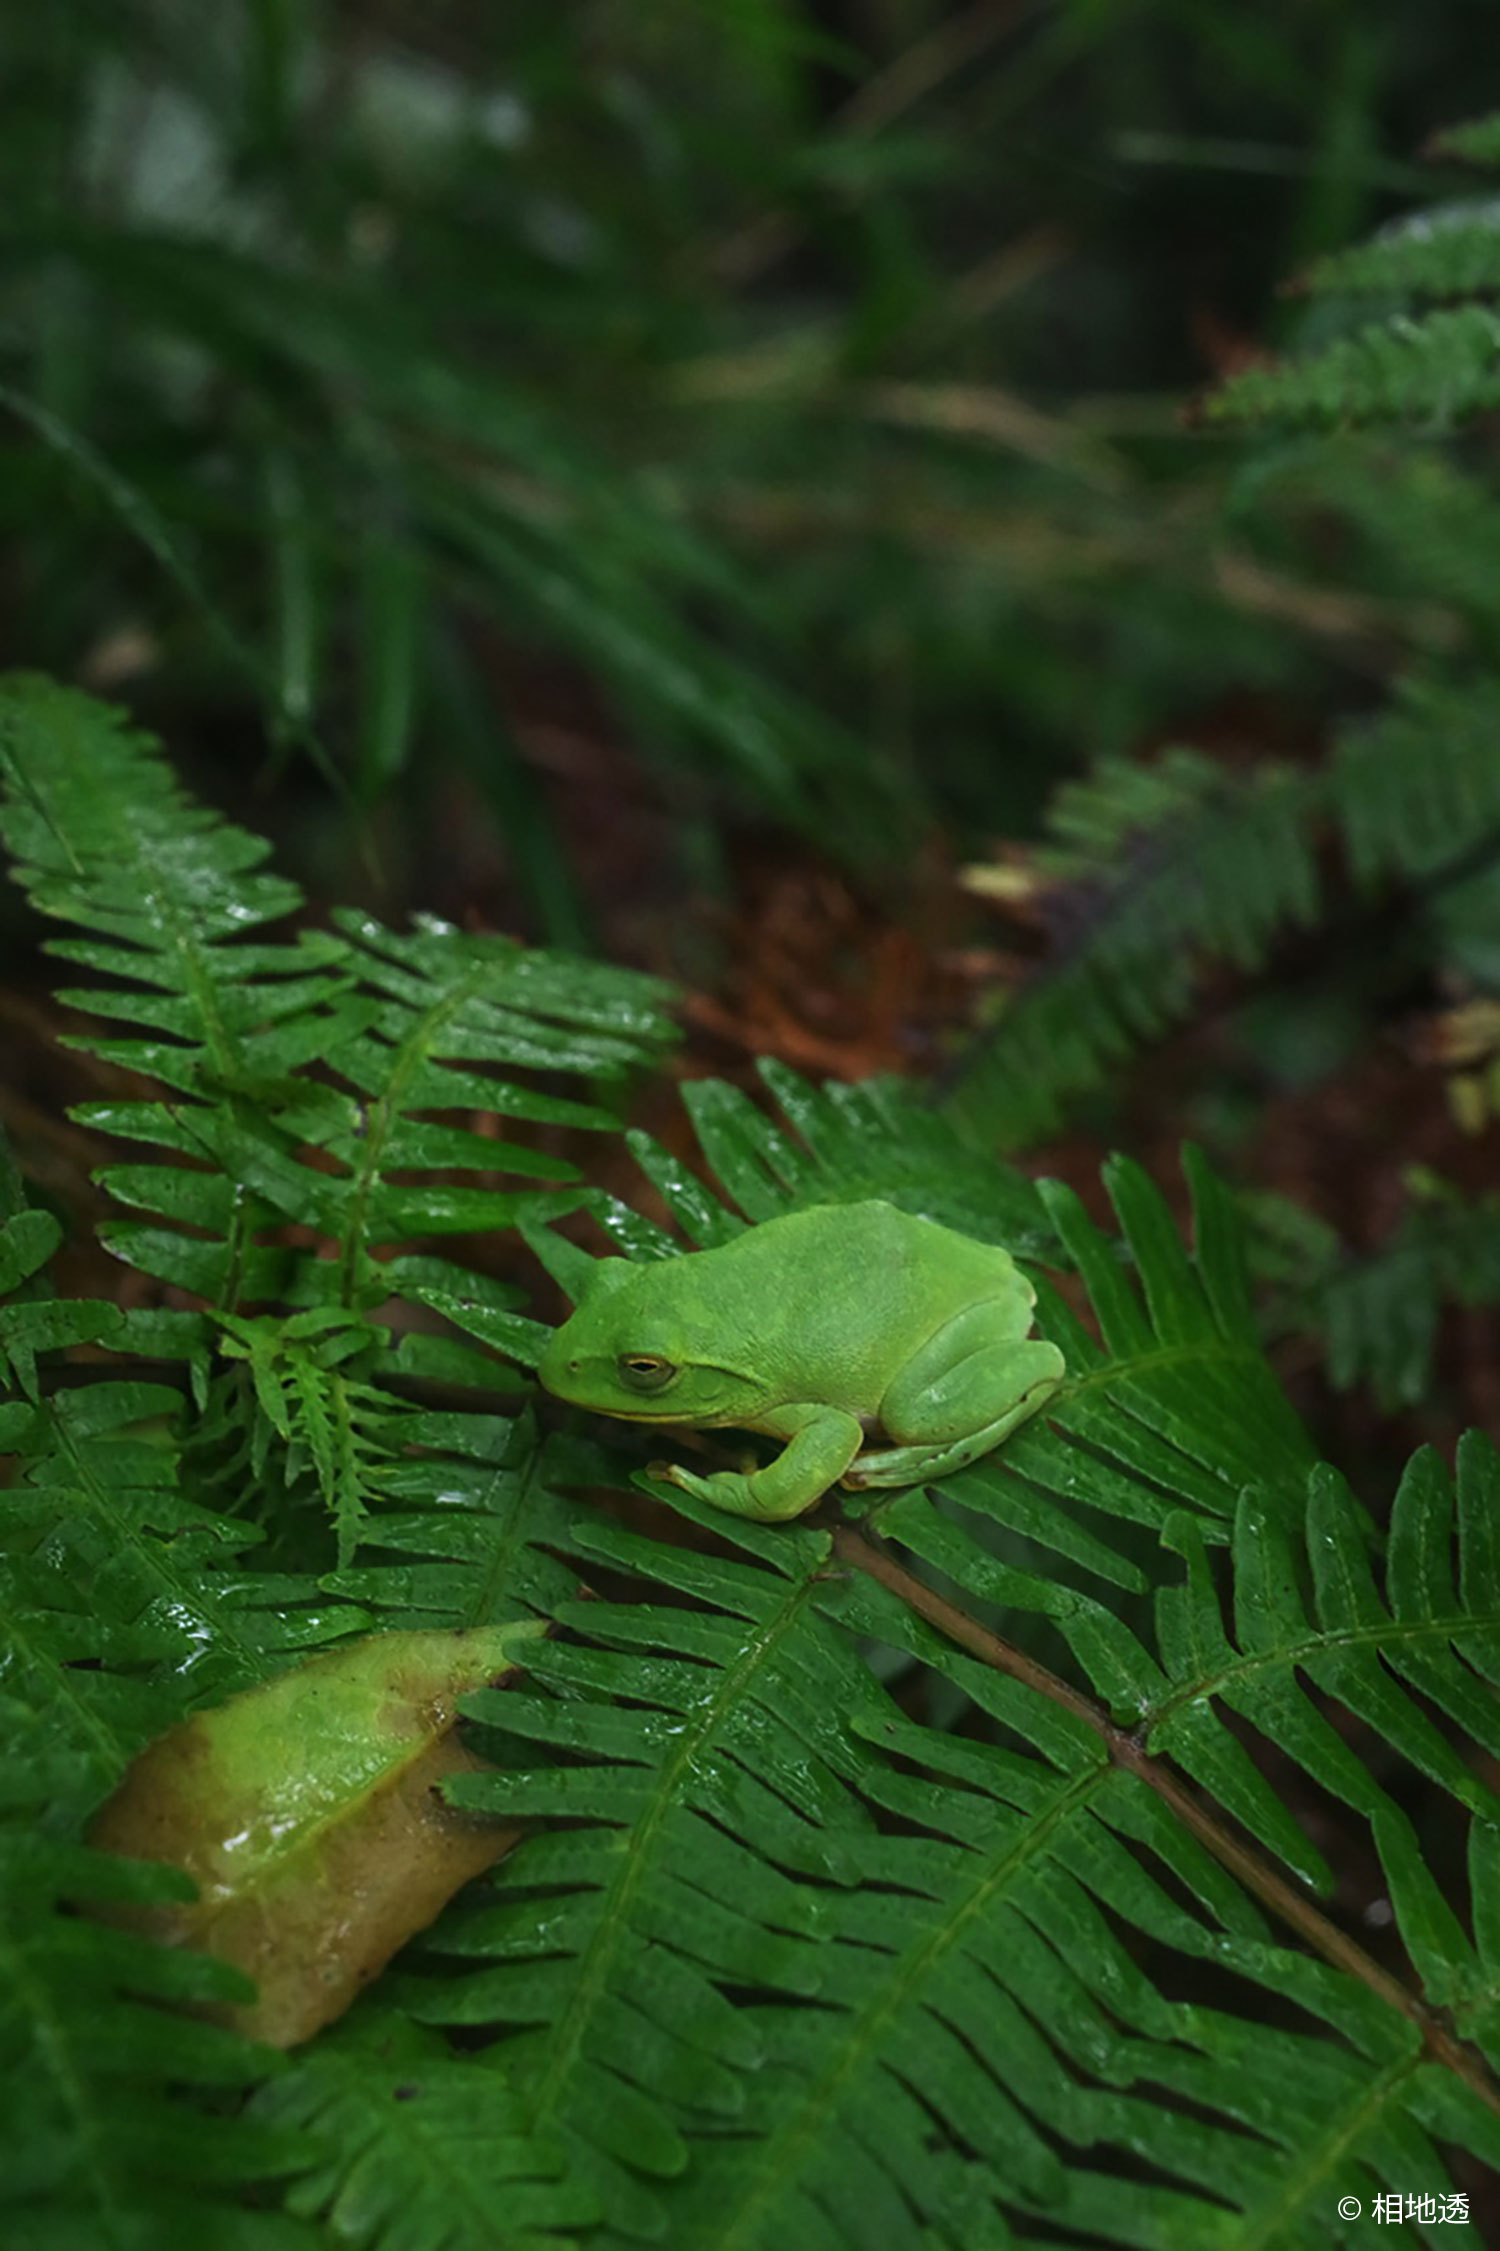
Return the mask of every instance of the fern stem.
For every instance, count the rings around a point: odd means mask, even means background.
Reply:
[[[1239,1883],[1329,1963],[1355,1977],[1415,2025],[1430,2056],[1458,2076],[1486,2106],[1500,2116],[1500,2091],[1481,2057],[1456,2036],[1437,2013],[1374,1960],[1254,1850],[1238,1841],[1169,1768],[1146,1750],[1140,1736],[1116,1725],[1092,1700],[923,1583],[858,1530],[842,1526],[832,1533],[833,1551],[842,1564],[867,1573],[968,1654],[1039,1693],[1084,1722],[1101,1738],[1111,1761],[1144,1782]]]
[[[369,1205],[381,1181],[386,1153],[402,1114],[402,1101],[412,1077],[435,1052],[439,1033],[472,1001],[483,996],[494,980],[493,965],[482,960],[458,985],[420,1013],[405,1035],[394,1045],[392,1067],[379,1099],[369,1102],[360,1162],[350,1183],[349,1216],[339,1244],[339,1304],[350,1309],[356,1302],[360,1281],[360,1254],[366,1242]]]

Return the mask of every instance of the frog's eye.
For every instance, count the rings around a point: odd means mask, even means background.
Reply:
[[[676,1365],[657,1355],[641,1353],[621,1355],[617,1363],[618,1374],[626,1388],[641,1393],[649,1393],[661,1390],[675,1378],[679,1371]]]

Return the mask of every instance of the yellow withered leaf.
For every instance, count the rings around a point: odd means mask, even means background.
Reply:
[[[339,2016],[406,1940],[433,1920],[449,1896],[511,1849],[520,1831],[458,1812],[444,1803],[437,1787],[449,1774],[483,1767],[459,1739],[455,1725],[460,1697],[514,1674],[541,1624],[513,1624],[458,1632],[412,1631],[373,1635],[314,1658],[171,1729],[138,1758],[93,1824],[90,1841],[104,1850],[182,1868],[199,1886],[192,1902],[121,1911],[121,1918],[169,1943],[192,1946],[238,1966],[257,1984],[256,2000],[215,2012],[253,2038],[287,2048]]]

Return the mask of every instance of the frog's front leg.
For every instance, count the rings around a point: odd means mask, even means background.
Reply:
[[[843,1481],[848,1488],[895,1487],[936,1480],[966,1467],[994,1447],[1041,1408],[1063,1380],[1067,1368],[1059,1348],[1040,1339],[1015,1336],[1015,1309],[1009,1301],[997,1307],[984,1301],[966,1309],[921,1346],[891,1384],[881,1405],[880,1422],[887,1435],[902,1443],[868,1453],[849,1469]]]
[[[740,1516],[762,1521],[788,1520],[809,1508],[846,1473],[864,1440],[859,1418],[840,1409],[811,1404],[782,1407],[757,1426],[789,1441],[779,1456],[760,1469],[747,1474],[727,1471],[701,1476],[672,1464],[656,1473],[707,1503]]]

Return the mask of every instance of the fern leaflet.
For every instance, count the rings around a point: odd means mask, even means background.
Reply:
[[[1275,419],[1288,425],[1333,428],[1362,423],[1404,423],[1441,431],[1500,403],[1500,314],[1486,305],[1470,304],[1413,317],[1402,315],[1366,327],[1302,358],[1264,368],[1252,368],[1232,378],[1207,400],[1203,412],[1209,423],[1224,424]]]
[[[1298,280],[1297,290],[1312,295],[1381,295],[1452,298],[1500,292],[1500,205],[1486,200],[1438,207],[1398,220],[1369,241],[1320,260]]]

